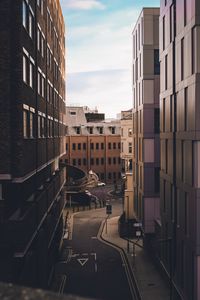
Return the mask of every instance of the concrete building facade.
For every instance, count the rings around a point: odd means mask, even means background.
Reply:
[[[133,130],[132,113],[132,109],[129,110],[121,112],[121,150],[122,170],[122,174],[124,181],[125,179],[124,201],[124,206],[125,218],[126,220],[135,218],[134,217],[133,196],[133,182],[132,165],[133,155],[132,151],[133,139]]]
[[[161,92],[160,97],[161,119],[161,221],[162,240],[167,241],[161,245],[160,258],[164,268],[173,282],[173,299],[200,299],[200,234],[199,211],[199,185],[200,133],[200,120],[199,116],[200,112],[199,100],[200,86],[199,76],[200,70],[199,60],[200,54],[200,2],[196,0],[172,1],[161,1],[160,25],[160,52],[161,74]]]
[[[155,220],[159,218],[160,214],[159,181],[160,160],[159,157],[159,101],[160,79],[159,52],[159,8],[144,8],[140,15],[133,31],[133,119],[133,182],[134,204],[134,211],[137,219],[142,223],[143,229],[145,234],[151,234],[155,232]]]
[[[120,122],[116,120],[108,122],[104,120],[104,115],[100,114],[96,112],[90,113],[83,107],[67,107],[67,112],[68,128],[66,138],[66,154],[64,159],[67,164],[74,165],[88,173],[91,170],[97,174],[99,178],[99,180],[108,183],[113,183],[119,181],[121,178],[121,167],[120,150],[121,146],[120,139]],[[88,122],[86,117],[89,113],[90,115]],[[101,116],[101,121],[99,120],[99,116]]]
[[[4,17],[0,23],[0,158],[0,280],[21,284],[47,288],[56,255],[58,251],[63,231],[62,212],[65,203],[62,193],[62,188],[65,183],[65,171],[58,163],[65,150],[64,138],[65,132],[64,118],[65,114],[65,26],[59,1],[55,0],[22,0],[18,1],[2,0],[0,4],[0,14]]]

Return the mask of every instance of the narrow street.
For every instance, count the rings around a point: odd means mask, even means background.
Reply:
[[[64,278],[60,290],[61,293],[69,294],[96,299],[109,300],[115,300],[120,299],[129,300],[133,299],[128,282],[124,263],[119,252],[115,249],[101,242],[97,237],[102,221],[105,220],[106,214],[105,208],[81,212],[75,214],[73,220],[73,232],[72,237],[67,246],[69,249],[70,255],[56,266],[57,272],[61,272]],[[113,212],[112,216],[120,215],[122,205],[119,200],[112,200]]]

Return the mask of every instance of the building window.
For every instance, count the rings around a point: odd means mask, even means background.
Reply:
[[[96,158],[96,165],[99,165],[99,158]]]
[[[83,158],[83,165],[86,166],[86,158]]]
[[[96,143],[96,150],[99,150],[99,143]]]
[[[121,150],[123,153],[123,141],[121,144]]]
[[[111,165],[111,158],[109,156],[108,160],[108,164]]]
[[[66,151],[68,151],[68,144],[66,144]]]
[[[160,191],[160,168],[156,167],[154,171],[154,187],[155,193],[161,192]]]
[[[186,87],[184,91],[184,130],[187,131],[188,127],[187,117],[188,107],[188,87]]]
[[[104,147],[104,143],[101,143],[101,148],[103,151]]]
[[[76,150],[76,144],[74,142],[72,145],[72,150]]]
[[[81,143],[78,143],[78,150],[81,150]]]
[[[118,149],[121,149],[121,143],[119,141],[118,145]]]
[[[116,130],[116,128],[114,127],[110,127],[111,134],[115,134]]]
[[[160,75],[160,69],[159,54],[159,49],[154,49],[154,74],[156,75]]]
[[[23,110],[23,134],[24,138],[28,138],[28,111],[27,110]]]
[[[116,143],[113,143],[113,149],[116,149]]]
[[[93,127],[88,127],[88,130],[89,134],[93,134]]]
[[[118,164],[121,164],[121,159],[122,158],[118,157]]]
[[[160,132],[160,112],[159,108],[155,108],[154,111],[154,133],[159,134]]]
[[[90,149],[93,150],[94,148],[94,143],[90,143]]]
[[[104,165],[104,158],[101,158],[101,165]]]
[[[103,134],[103,127],[98,127],[99,134]]]
[[[181,80],[185,79],[184,78],[184,38],[182,38],[181,41]]]
[[[167,91],[168,85],[168,57],[166,54],[165,59],[165,88]]]
[[[111,150],[111,143],[108,143],[108,149]]]
[[[33,128],[34,124],[34,115],[31,111],[30,113],[29,117],[30,115],[30,121],[29,119],[30,123],[29,121],[30,134],[30,138],[33,138],[34,136],[34,126]]]
[[[78,165],[81,166],[81,159],[78,159]]]
[[[94,165],[94,158],[91,158],[90,163],[91,161],[91,165]]]
[[[27,71],[28,67],[28,60],[27,56],[23,55],[23,81],[28,84],[28,75]]]
[[[73,165],[76,166],[76,159],[73,159]]]
[[[86,143],[83,143],[83,150],[86,150]]]
[[[116,164],[116,159],[117,158],[113,157],[113,164]]]
[[[118,172],[118,179],[121,179],[121,174],[122,173]]]
[[[132,129],[130,127],[128,130],[128,136],[131,137],[132,135]]]
[[[104,181],[105,175],[104,177],[104,173],[101,173],[101,177],[100,175],[102,181],[103,179]]]
[[[132,152],[132,143],[128,143],[128,149],[130,155]]]
[[[163,52],[165,49],[165,15],[163,18]]]
[[[108,175],[108,179],[112,179],[112,173],[109,172]]]
[[[184,0],[184,26],[188,25],[187,24],[187,0]]]

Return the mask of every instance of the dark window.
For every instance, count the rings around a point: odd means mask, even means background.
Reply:
[[[108,143],[108,149],[111,149],[111,143]]]
[[[118,164],[121,164],[121,159],[122,158],[118,157]]]
[[[154,172],[155,178],[155,182],[154,180],[155,187],[155,191],[157,194],[160,190],[160,168],[156,167],[158,168],[155,168],[155,174]]]
[[[99,165],[99,158],[96,158],[96,165]]]
[[[181,41],[181,80],[185,79],[184,78],[184,38],[182,38]]]
[[[116,149],[116,143],[113,143],[113,149]]]
[[[101,173],[101,180],[104,180],[105,176],[104,177],[104,173]]]
[[[160,75],[160,69],[159,54],[159,49],[154,49],[154,74],[156,75]]]
[[[91,158],[91,165],[94,165],[94,158]]]
[[[168,57],[166,54],[165,59],[165,88],[167,91],[168,85]]]
[[[72,149],[75,150],[76,150],[76,144],[74,142],[72,145]]]
[[[68,144],[66,144],[66,151],[68,151]]]
[[[113,164],[116,164],[116,158],[114,156],[113,160]]]
[[[99,148],[99,143],[96,143],[96,150],[100,149]]]
[[[101,163],[103,166],[104,162],[104,158],[101,158]]]
[[[94,148],[94,143],[91,143],[90,145],[90,149],[93,150]]]
[[[78,159],[78,164],[80,167],[81,163],[81,159]]]
[[[103,151],[104,147],[104,143],[101,143],[101,148]]]
[[[121,173],[119,171],[118,175],[118,179],[122,178],[121,177]]]
[[[157,109],[154,109],[154,133],[159,133],[160,131],[160,112],[159,108],[155,108]]]
[[[78,150],[81,150],[81,143],[78,143]]]
[[[111,164],[111,158],[109,156],[108,160],[108,164]]]
[[[86,158],[83,158],[83,164],[85,167],[86,163]]]
[[[165,50],[165,15],[163,18],[163,50]]]
[[[111,179],[112,179],[112,173],[109,172],[108,174],[108,178]]]
[[[86,150],[86,143],[83,143],[83,150]]]
[[[73,164],[75,167],[76,163],[76,159],[73,159]]]
[[[114,171],[113,175],[113,179],[116,179],[116,173]]]
[[[121,143],[119,141],[118,145],[118,149],[121,149]]]

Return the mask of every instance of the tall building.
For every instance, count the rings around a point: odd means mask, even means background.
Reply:
[[[200,66],[199,62],[200,52],[200,2],[196,0],[172,1],[167,1],[161,0],[160,29],[160,51],[161,73],[161,92],[160,96],[161,118],[161,198],[162,241],[169,241],[162,244],[160,258],[164,267],[173,283],[173,299],[200,299],[200,230],[199,215],[200,211],[199,204],[199,190],[200,184],[199,180],[200,168],[199,164],[200,160],[200,134],[200,108],[199,104],[200,86],[199,80]]]
[[[159,8],[144,8],[140,15],[133,31],[133,178],[134,200],[134,208],[137,219],[141,221],[146,235],[151,234],[155,232],[155,220],[160,217],[159,206],[160,199],[159,196],[159,143],[159,88],[160,84],[159,49]]]
[[[17,1],[0,0],[0,13],[3,18],[0,22],[0,153],[0,280],[40,287],[47,287],[55,258],[58,251],[62,235],[62,212],[64,205],[64,199],[62,193],[62,189],[65,183],[65,171],[58,163],[65,150],[64,140],[65,130],[64,118],[65,114],[65,26],[59,0],[21,0]]]
[[[100,180],[110,184],[118,181],[121,179],[121,167],[120,150],[121,146],[120,139],[120,121],[118,120],[108,121],[104,120],[104,115],[97,112],[90,112],[83,107],[67,107],[66,109],[68,124],[66,139],[66,154],[64,158],[66,163],[77,167],[88,173],[91,170],[97,174]],[[88,121],[88,115],[90,116]]]
[[[121,150],[122,172],[123,180],[125,181],[124,202],[124,209],[126,221],[128,219],[133,219],[134,217],[133,200],[133,182],[132,165],[133,155],[132,151],[133,137],[132,132],[133,134],[132,109],[129,110],[121,112],[121,122],[120,120],[121,126]]]

